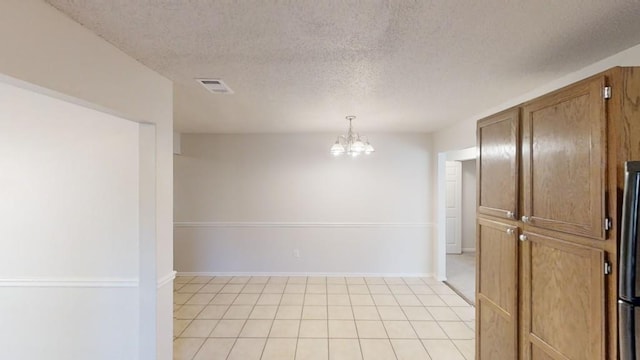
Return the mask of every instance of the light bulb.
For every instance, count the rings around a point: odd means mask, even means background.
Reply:
[[[370,143],[368,141],[365,145],[365,149],[364,150],[365,154],[370,154],[375,151],[375,150],[372,145],[368,144]]]
[[[332,145],[332,146],[330,149],[331,154],[335,155],[333,156],[338,156],[344,153],[345,151],[345,149],[337,140],[336,143]]]
[[[359,139],[355,141],[351,146],[352,151],[359,153],[364,151],[365,149],[365,144],[361,141]]]

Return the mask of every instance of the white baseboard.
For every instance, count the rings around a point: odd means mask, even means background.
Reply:
[[[327,272],[178,272],[176,276],[295,276],[317,276],[340,277],[425,277],[432,278],[434,273],[349,273]]]
[[[158,278],[157,284],[157,288],[160,288],[170,283],[175,279],[177,272],[178,271],[171,271],[170,273],[159,279]]]
[[[476,248],[462,248],[462,252],[476,252]]]

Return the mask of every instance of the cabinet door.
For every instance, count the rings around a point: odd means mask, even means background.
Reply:
[[[603,266],[604,254],[602,250],[582,246],[524,231],[522,241],[523,260],[522,269],[523,273],[522,296],[522,343],[524,360],[562,359],[599,360],[604,358],[604,270]]]
[[[478,154],[477,164],[478,180],[477,202],[478,213],[510,219],[515,219],[517,215],[518,200],[518,169],[519,163],[518,159],[519,141],[519,108],[514,108],[479,121],[477,132]]]
[[[517,308],[518,252],[517,227],[483,219],[478,219],[477,232],[477,293],[476,300],[477,352],[479,360],[512,360],[517,358]]]
[[[605,77],[599,77],[584,81],[560,91],[541,98],[525,105],[523,109],[522,140],[523,184],[523,221],[539,227],[595,238],[604,239],[606,153],[606,121],[605,104],[602,93],[605,85]]]

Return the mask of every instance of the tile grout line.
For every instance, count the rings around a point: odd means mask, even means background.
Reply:
[[[208,335],[203,341],[198,348],[193,354],[193,356],[191,356],[191,360],[196,357],[198,353],[202,348],[207,341],[208,337]],[[198,312],[189,323],[189,324],[181,333],[181,334],[185,332],[187,328],[187,327],[191,325],[194,321],[206,307],[208,305],[204,305],[201,311]],[[194,296],[204,287],[210,283],[216,278],[212,277],[208,282],[203,284],[198,290],[198,292],[194,293],[190,298],[190,300]],[[196,276],[190,281],[192,281],[198,277]],[[216,328],[219,322],[213,327]],[[213,297],[217,296],[217,292],[215,296]]]
[[[472,359],[468,359],[465,355],[461,350],[459,346],[458,346],[454,340],[451,340],[451,341],[454,346],[462,356],[465,360],[474,360]],[[458,340],[469,340],[467,339],[455,339]]]
[[[236,339],[236,343],[241,338],[240,336],[242,332],[247,325],[251,315],[253,312],[262,293],[263,290],[264,292],[264,287],[266,287],[266,283],[262,288],[261,293],[258,293],[258,295],[251,309],[251,310],[247,316],[242,328],[238,334],[238,336]],[[243,290],[249,285],[252,278],[255,278],[251,275],[245,284],[245,285],[241,290],[240,295],[239,293],[238,297],[241,295]],[[267,341],[265,337],[265,341],[263,345],[262,344],[261,357],[267,342]],[[231,354],[231,351],[230,352],[227,357]],[[251,337],[247,337],[245,338],[249,338]],[[233,346],[232,348],[231,350],[233,350]],[[234,345],[235,347],[235,342]]]
[[[421,339],[415,328],[413,324],[409,319],[403,307],[398,303],[400,306],[400,308],[403,313],[409,322],[409,323],[416,334],[418,341],[427,354],[432,360],[434,358],[433,357],[428,350],[424,344],[423,339]],[[437,322],[431,313],[427,310],[426,305],[419,299],[415,293],[415,292],[407,282],[403,280],[405,282],[412,293],[417,298],[424,308],[427,313],[433,318],[437,325]],[[433,291],[429,285],[421,279],[424,285],[429,287],[430,291]],[[397,302],[397,299],[393,293],[392,294],[396,300]]]
[[[200,346],[198,348],[194,353],[190,360],[192,360],[195,358],[202,348],[207,341],[209,337],[207,336]],[[207,305],[204,305],[202,310],[196,314],[190,323],[190,324],[203,312]],[[198,291],[213,281],[216,277],[213,277],[213,278],[208,281],[210,282],[205,283]],[[210,335],[213,330],[219,325],[219,320],[214,327],[208,335]],[[218,293],[209,301],[212,301],[219,293],[218,291]],[[224,283],[223,288],[229,282],[227,281],[228,282]],[[197,278],[197,276],[193,278]]]
[[[217,323],[216,324],[209,333],[203,342],[194,353],[194,355],[190,359],[194,359],[200,351],[209,338],[209,336],[215,329],[219,324],[222,319],[218,319]],[[229,282],[231,280],[230,278],[227,282],[223,283],[222,282],[222,287],[220,289],[209,302],[208,304],[204,306],[202,310],[196,314],[196,315],[192,321],[195,320],[210,303],[220,292]],[[216,277],[214,276],[210,281],[203,286],[203,287],[212,283]],[[225,311],[225,314],[227,310],[228,312],[228,307]],[[219,284],[221,283],[217,283],[215,284]]]
[[[361,340],[355,316],[355,313],[353,308],[353,304],[351,300],[351,294],[349,289],[349,285],[345,276],[345,285],[347,292],[347,297],[349,301],[349,304],[353,317],[354,326],[356,330],[356,334],[360,351],[361,360],[362,359],[364,359],[364,354],[362,348]]]
[[[179,334],[174,336],[174,341],[179,338],[182,333],[189,327],[195,318],[195,317],[192,319],[185,319],[184,320],[188,320],[188,323],[184,328]],[[185,283],[181,283],[181,284],[180,288],[176,290],[175,287],[175,283],[174,286],[174,290],[173,294],[175,299],[176,292],[177,293],[179,293],[179,290],[191,283],[189,282],[193,280],[197,277],[194,277]],[[178,310],[182,308],[193,297],[193,296],[198,293],[191,293],[191,296],[188,297],[183,304],[181,304]],[[175,324],[175,320],[183,320],[183,319],[179,319],[175,318],[175,308],[174,310],[174,314],[173,319]],[[176,305],[174,302],[174,306]]]
[[[453,311],[453,306],[451,306],[443,300],[440,295],[428,284],[426,285],[437,295],[439,299],[445,303],[446,307],[451,310],[460,321],[454,321],[456,320],[449,321],[441,320],[444,322],[462,322],[466,326],[467,326],[463,319],[459,315]],[[452,339],[448,333],[442,329],[440,324],[440,320],[436,320],[434,316],[434,319],[439,327],[441,328],[447,337],[447,340],[453,344],[457,351],[458,351],[459,355],[466,359],[466,357],[457,345],[454,340],[462,340],[460,339]],[[441,281],[441,283],[450,288],[452,288],[447,284]],[[468,304],[472,307],[476,307],[474,305]],[[455,294],[457,295],[463,298],[459,294]],[[473,339],[475,342],[475,334]],[[421,340],[421,342],[424,347],[424,344]],[[452,289],[454,292],[456,291]]]
[[[260,356],[261,360],[264,355],[264,351],[266,350],[266,346],[269,341],[271,332],[274,324],[276,315],[282,301],[282,297],[284,296],[284,290],[283,288],[283,292],[281,295],[277,305],[276,306],[276,310],[273,317],[269,330],[266,337],[265,343],[262,350]],[[254,310],[252,310],[252,313],[255,309],[255,306],[258,306],[257,304],[264,293],[264,291],[271,278],[272,277],[268,277],[266,282],[265,282],[261,292],[256,302],[256,305],[254,306]],[[251,314],[249,314],[250,318]]]
[[[397,360],[398,358],[397,354],[385,325],[377,305],[373,298],[369,285],[365,279],[365,286],[366,286],[373,303],[380,319],[380,321],[387,337],[387,339],[391,348],[396,359]],[[383,276],[383,280],[386,284],[386,281]],[[394,298],[395,300],[395,296],[394,294]]]
[[[301,309],[297,335],[296,340],[296,345],[294,353],[294,360],[298,357],[297,354],[297,350],[299,345],[300,337],[300,332],[302,323],[302,319],[304,311],[304,300],[305,300],[308,277],[305,277],[305,286],[303,294],[303,299]],[[285,289],[286,291],[286,287],[285,285]],[[288,280],[287,283],[288,285]]]
[[[175,310],[175,305],[180,305],[178,309],[177,308],[178,312],[196,293],[192,293],[191,296],[188,297],[183,304],[176,304],[173,302],[174,307],[173,312],[173,316],[174,328],[175,326],[175,321],[178,320],[184,320],[182,319],[177,319],[175,316],[176,308]],[[182,331],[181,330],[179,334],[173,336],[173,340],[175,341],[187,328],[192,323],[194,319],[183,319],[189,321]],[[181,288],[190,283],[188,282],[186,283],[182,283],[179,289],[175,289],[175,285],[174,283],[173,300],[175,301],[175,296]]]
[[[329,321],[329,315],[328,294],[328,285],[327,281],[328,281],[327,277],[324,277],[324,285],[325,292],[324,296],[325,300],[326,315],[327,331],[327,357],[329,360],[330,356],[330,352],[331,348],[330,344]]]
[[[207,337],[200,348],[195,352],[193,357],[192,359],[196,357],[210,337],[209,337],[217,327],[223,319],[225,313],[230,309],[231,305],[228,305],[227,309],[225,311],[221,316],[221,319],[218,319],[216,324],[212,329],[207,336]],[[218,296],[227,284],[230,284],[231,279],[233,278],[228,278],[227,282],[223,283],[221,288],[205,307],[203,310],[203,312],[206,307],[206,306],[210,305],[214,298]],[[235,344],[235,340],[234,342],[229,349],[229,354]],[[217,277],[215,277],[208,283],[212,283],[212,281]],[[237,295],[234,299],[234,302],[237,297]],[[198,314],[199,315],[202,311]]]
[[[244,322],[233,343],[229,350],[229,352],[225,358],[226,359],[228,359],[237,343],[238,339],[248,320],[248,315]],[[242,291],[246,286],[247,285],[250,278],[249,278],[245,284],[242,287],[227,310],[225,314],[229,311],[241,293]],[[214,328],[209,335],[211,335],[215,329],[216,328]],[[227,283],[230,284],[234,277]],[[255,305],[255,303],[253,307],[252,308],[252,312]],[[218,327],[219,323],[215,326]],[[224,319],[224,315],[223,313],[223,317]],[[219,320],[222,321],[223,319]],[[228,319],[231,320],[233,319]]]

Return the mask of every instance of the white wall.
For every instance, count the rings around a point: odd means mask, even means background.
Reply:
[[[356,158],[335,158],[327,151],[335,139],[335,134],[196,135],[181,134],[182,155],[175,157],[175,268],[181,272],[214,273],[370,273],[424,274],[432,272],[432,248],[430,203],[431,199],[431,139],[427,134],[368,134],[377,151],[373,155]],[[301,257],[292,256],[297,248]]]
[[[139,195],[138,190],[139,168],[139,124],[6,84],[0,83],[0,169],[0,220],[2,231],[0,246],[0,310],[3,316],[0,326],[0,358],[7,359],[135,359],[138,354],[138,267]]]
[[[471,251],[475,251],[476,246],[475,242],[476,228],[476,159],[470,160],[462,161],[462,244],[463,252]]]
[[[172,85],[170,81],[147,68],[44,2],[39,0],[2,0],[0,7],[0,73],[30,82],[96,104],[128,118],[156,124],[156,208],[157,217],[156,230],[157,236],[155,245],[140,243],[142,252],[153,252],[155,279],[152,284],[142,284],[142,286],[160,286],[157,290],[157,342],[159,359],[172,359],[172,309],[171,304],[172,288],[169,279],[173,270],[172,207]]]

